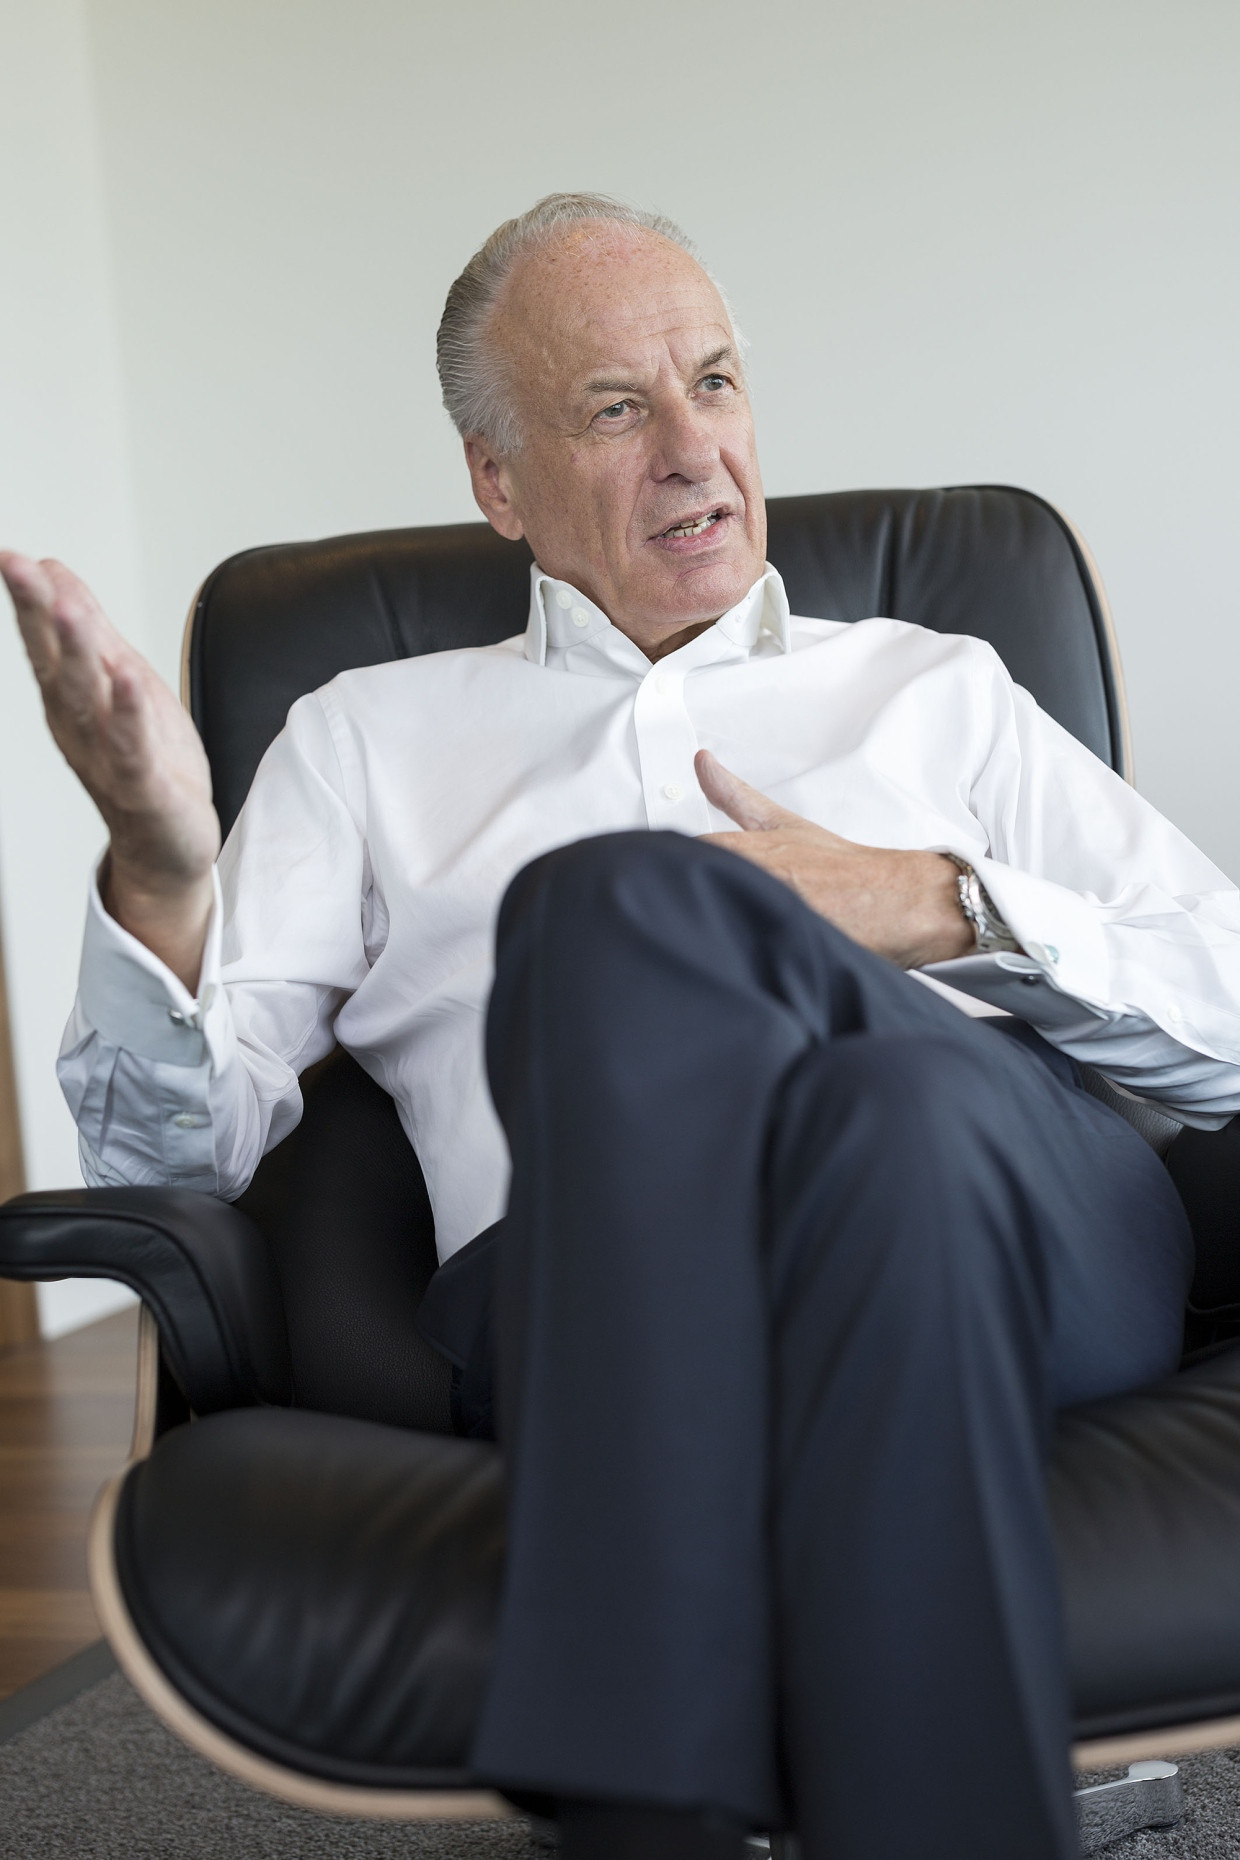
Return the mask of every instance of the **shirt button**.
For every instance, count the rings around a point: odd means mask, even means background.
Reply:
[[[575,625],[580,628],[586,627],[589,623],[590,616],[586,609],[579,607],[575,607],[572,611],[571,617]]]
[[[1168,1004],[1166,1011],[1168,1019],[1173,1023],[1177,1024],[1181,1022],[1183,1018],[1183,1014],[1181,1009],[1177,1003],[1173,1002]]]
[[[172,1121],[178,1128],[187,1130],[197,1128],[200,1120],[193,1114],[182,1112],[174,1117]]]
[[[566,590],[562,588],[556,591],[555,597],[557,605],[562,609],[568,609],[572,604],[572,595]]]
[[[1045,952],[1048,959],[1052,965],[1057,964],[1060,959],[1060,953],[1057,947],[1053,945],[1047,945]]]
[[[666,692],[668,688],[668,682],[666,677],[660,674],[655,676],[653,680],[653,687],[656,693],[662,694]]]
[[[675,802],[682,798],[683,791],[680,785],[673,782],[665,784],[662,791],[664,796],[668,801]]]

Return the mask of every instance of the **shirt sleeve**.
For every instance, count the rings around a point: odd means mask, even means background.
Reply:
[[[1133,789],[1037,706],[986,648],[992,663],[991,721],[970,804],[989,841],[987,857],[962,847],[945,848],[968,858],[1026,955],[974,956],[930,967],[929,974],[1029,1022],[1059,1047],[1191,1123],[1213,1129],[1240,1109],[1240,895],[1213,863]]]
[[[361,797],[350,795],[327,717],[313,694],[294,704],[285,729],[268,750],[217,865],[215,895],[197,996],[103,910],[96,882],[91,889],[77,997],[57,1062],[61,1085],[78,1127],[81,1165],[88,1184],[179,1185],[234,1199],[245,1189],[261,1156],[295,1126],[302,1112],[298,1073],[331,1050],[335,1015],[369,968],[363,938],[364,893],[369,878]]]

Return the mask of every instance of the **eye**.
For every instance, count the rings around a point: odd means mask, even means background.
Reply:
[[[718,374],[711,374],[702,378],[699,387],[713,393],[729,388],[732,384],[728,377]]]
[[[601,410],[595,417],[606,422],[613,423],[622,418],[631,408],[633,403],[626,399],[622,399]]]

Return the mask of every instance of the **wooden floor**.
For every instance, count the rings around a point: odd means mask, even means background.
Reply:
[[[131,1428],[136,1368],[137,1307],[52,1341],[23,1344],[0,1352],[0,1697],[4,1697],[100,1636],[86,1584],[85,1535],[90,1508],[98,1487],[126,1458]]]

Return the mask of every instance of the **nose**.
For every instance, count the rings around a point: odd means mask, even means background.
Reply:
[[[694,484],[706,483],[714,475],[720,456],[718,438],[708,414],[691,400],[676,395],[660,407],[656,425],[656,442],[652,464],[653,474],[659,482],[676,477]]]

